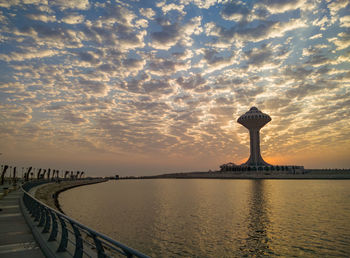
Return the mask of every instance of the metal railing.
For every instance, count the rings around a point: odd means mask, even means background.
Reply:
[[[36,227],[40,229],[42,228],[41,234],[42,238],[45,234],[47,239],[42,239],[48,243],[56,242],[53,246],[57,249],[53,251],[57,254],[64,252],[72,257],[114,257],[118,256],[137,257],[149,257],[127,246],[112,239],[107,236],[97,232],[62,213],[48,206],[31,195],[28,192],[31,188],[47,182],[43,181],[25,183],[22,187],[23,193],[23,203],[26,208],[33,219]]]

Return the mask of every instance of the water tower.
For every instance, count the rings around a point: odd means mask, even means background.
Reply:
[[[271,121],[270,116],[262,112],[255,107],[251,107],[250,110],[238,118],[237,122],[239,123],[248,129],[250,134],[250,156],[247,162],[244,163],[240,166],[272,166],[265,162],[261,156],[260,151],[260,141],[259,132],[261,128]]]

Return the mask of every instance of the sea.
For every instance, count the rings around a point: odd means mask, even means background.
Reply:
[[[59,194],[59,203],[66,214],[91,228],[152,257],[333,257],[350,257],[350,180],[247,180],[201,179],[144,179],[140,180],[112,180],[107,182],[75,188]]]

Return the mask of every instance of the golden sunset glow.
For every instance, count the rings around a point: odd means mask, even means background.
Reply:
[[[20,1],[0,1],[0,154],[1,163],[11,163],[19,166],[50,167],[58,169],[69,168],[88,171],[92,175],[148,175],[168,172],[217,170],[221,164],[229,162],[241,164],[249,158],[249,132],[237,122],[238,117],[254,106],[273,118],[260,132],[261,154],[269,164],[303,165],[307,168],[350,167],[350,97],[349,70],[350,64],[349,1],[218,1],[181,0],[177,1],[54,1],[50,2],[34,0],[27,4]]]

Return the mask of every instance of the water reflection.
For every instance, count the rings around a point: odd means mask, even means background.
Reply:
[[[350,203],[350,180],[307,180],[206,180],[134,180],[116,181],[72,189],[60,195],[60,203],[67,214],[111,237],[153,257],[273,257],[277,256],[288,257],[350,257],[350,225],[349,221]]]
[[[240,248],[241,255],[245,257],[250,256],[248,257],[254,256],[258,257],[271,255],[272,251],[269,247],[269,239],[267,233],[270,223],[267,210],[268,210],[268,205],[265,186],[265,180],[251,180],[251,192],[249,202],[249,209],[247,238],[245,240],[243,244]]]
[[[171,181],[170,180],[162,182],[162,189],[156,193],[158,206],[157,205],[156,216],[150,236],[154,245],[152,249],[147,248],[145,252],[151,256],[160,257],[224,257],[228,254],[232,256],[236,255],[239,246],[241,242],[246,236],[246,232],[241,230],[241,226],[245,224],[245,220],[248,216],[248,211],[245,207],[248,202],[249,184],[245,181],[240,182],[236,187],[232,187],[229,181],[218,181],[214,184],[209,180],[183,180]]]

